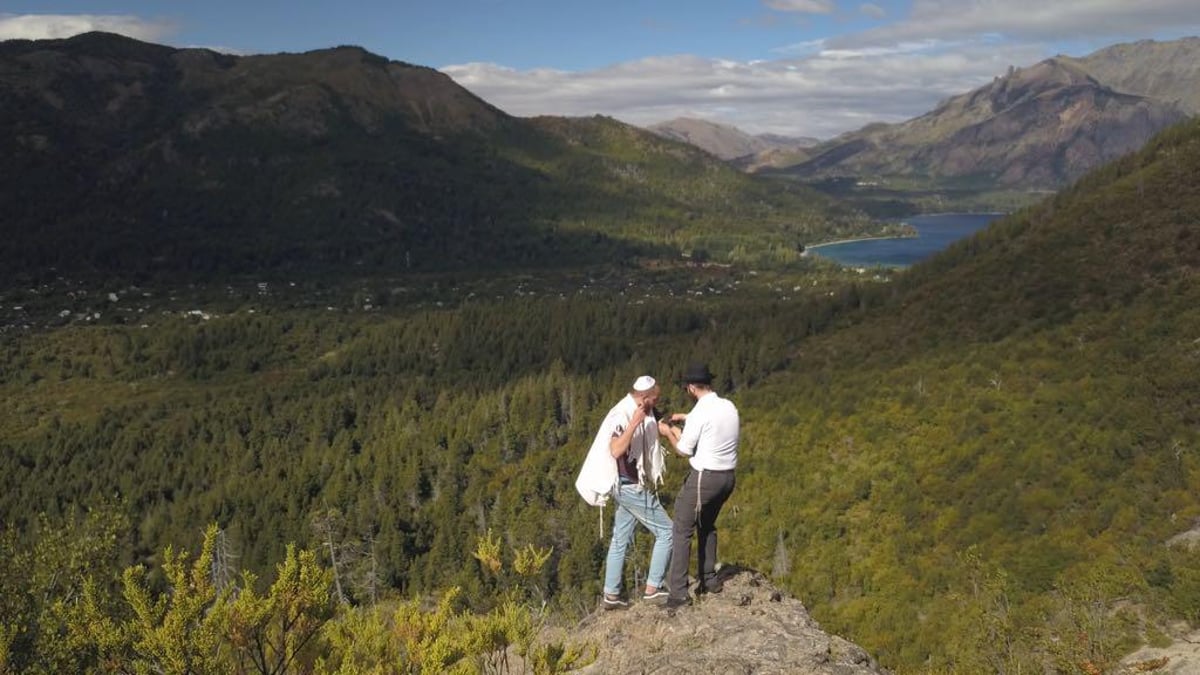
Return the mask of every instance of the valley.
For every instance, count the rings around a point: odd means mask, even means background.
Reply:
[[[195,282],[180,286],[72,280],[63,277],[0,291],[0,336],[77,325],[149,325],[165,317],[207,320],[231,314],[283,310],[325,311],[337,314],[358,313],[388,314],[440,308],[455,309],[465,304],[509,300],[536,299],[548,302],[591,297],[621,297],[632,303],[670,301],[706,303],[730,299],[774,299],[782,302],[801,301],[813,295],[830,295],[846,284],[864,281],[861,273],[826,261],[806,259],[790,267],[754,269],[717,263],[647,260],[630,267],[599,266],[549,271],[541,270],[477,273],[468,272],[395,276],[374,275],[357,279],[328,274],[325,278],[265,276],[271,281],[258,281],[256,277],[227,280],[223,283]],[[892,277],[886,270],[873,270],[872,282],[887,283]]]

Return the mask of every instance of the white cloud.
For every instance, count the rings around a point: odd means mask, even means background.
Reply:
[[[1034,41],[1070,39],[1083,41],[1092,40],[1118,41],[1137,38],[1167,30],[1175,31],[1180,35],[1200,29],[1200,15],[1195,0],[1044,0],[914,0],[910,14],[896,23],[830,40],[833,46],[877,45],[924,40],[942,40],[988,36],[998,39]]]
[[[818,14],[831,14],[835,8],[832,0],[763,0],[763,3],[769,8],[780,11],[795,12]]]
[[[141,40],[157,42],[174,33],[176,29],[172,22],[149,20],[135,16],[119,15],[106,15],[0,14],[0,40],[13,39],[52,39],[65,38],[91,31],[102,31],[114,33]]]
[[[819,52],[821,57],[834,60],[849,59],[877,58],[905,54],[911,54],[923,52],[932,52],[936,50],[945,51],[951,45],[931,40],[923,40],[925,41],[901,43],[887,46],[866,46],[858,48],[830,49],[823,49]]]
[[[884,19],[887,15],[886,9],[876,4],[868,2],[861,5],[859,8],[860,13],[875,19]]]
[[[525,116],[544,114],[575,116],[606,114],[633,124],[646,125],[681,116],[696,117],[733,125],[751,133],[775,133],[826,138],[877,121],[898,122],[929,111],[942,99],[977,87],[1014,65],[1027,65],[1044,57],[1038,47],[965,44],[952,51],[932,53],[914,48],[821,52],[801,58],[743,62],[709,59],[686,55],[648,58],[583,73],[544,69],[521,71],[492,64],[474,63],[443,68],[455,81],[511,114]]]
[[[1191,0],[928,0],[914,0],[909,13],[877,28],[850,34],[809,40],[771,49],[779,58],[772,60],[722,61],[686,55],[648,58],[588,72],[549,70],[522,71],[479,63],[444,68],[455,80],[515,116],[607,114],[632,124],[646,125],[680,116],[698,117],[736,126],[750,132],[829,137],[878,121],[899,122],[929,111],[940,101],[983,85],[1013,66],[1029,66],[1069,46],[1077,56],[1113,43],[1151,37],[1169,39],[1200,30],[1200,13]],[[793,11],[833,11],[831,0],[762,0],[769,8]],[[870,16],[883,12],[872,1],[859,5],[859,11]]]
[[[800,42],[775,48],[772,51],[778,54],[792,56],[799,56],[816,54],[824,50],[826,44],[826,40],[822,38]]]

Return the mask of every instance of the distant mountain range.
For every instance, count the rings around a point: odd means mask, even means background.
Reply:
[[[1169,42],[1148,41],[1112,46],[1084,58],[1054,57],[1027,68],[1013,69],[985,86],[944,101],[929,113],[900,124],[874,124],[838,137],[811,149],[808,157],[782,171],[789,174],[810,177],[847,176],[878,178],[892,176],[962,181],[988,187],[1056,187],[1071,181],[1089,170],[1139,148],[1155,133],[1200,110],[1200,39],[1191,38]]]
[[[930,113],[898,125],[873,125],[842,136],[814,150],[811,158],[787,171],[804,175],[904,176],[908,175],[976,180],[980,183],[1023,187],[1057,185],[1140,147],[1157,131],[1185,118],[1178,106],[1146,97],[1121,93],[1104,86],[1073,65],[1052,58],[1029,68],[1016,70],[976,91],[949,99]]]
[[[819,139],[804,137],[791,137],[775,134],[752,135],[732,126],[694,118],[682,117],[652,125],[648,129],[661,136],[694,145],[722,159],[729,160],[749,157],[766,153],[792,153],[819,144]]]
[[[61,273],[106,275],[215,274],[336,268],[402,272],[508,266],[540,266],[623,260],[632,255],[702,247],[715,255],[751,240],[784,236],[801,240],[832,238],[871,226],[866,218],[802,187],[746,176],[706,153],[607,118],[513,118],[430,68],[388,60],[353,46],[302,53],[238,57],[200,49],[177,49],[104,33],[88,33],[68,40],[0,42],[0,213],[0,277]]]

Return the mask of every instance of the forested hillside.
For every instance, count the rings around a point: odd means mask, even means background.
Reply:
[[[454,307],[396,305],[381,313],[260,306],[216,317],[158,316],[141,326],[94,324],[8,334],[3,344],[2,507],[12,547],[31,546],[79,508],[112,504],[131,524],[115,533],[112,564],[154,560],[165,543],[193,541],[207,522],[222,528],[226,554],[260,573],[285,556],[287,542],[339,552],[348,595],[362,599],[380,592],[424,593],[458,584],[475,607],[489,607],[497,591],[471,562],[473,542],[490,531],[514,549],[530,544],[552,552],[534,581],[551,605],[571,616],[591,609],[605,544],[596,510],[585,507],[570,486],[597,418],[627,385],[631,373],[653,372],[668,382],[690,358],[708,358],[744,414],[744,440],[739,486],[722,520],[722,559],[766,570],[800,597],[828,629],[851,638],[900,672],[1107,668],[1139,642],[1162,642],[1170,619],[1200,620],[1200,559],[1163,543],[1192,527],[1200,514],[1195,370],[1200,322],[1195,224],[1200,221],[1200,124],[1193,122],[1162,135],[1142,152],[1103,169],[1056,198],[1009,218],[889,283],[785,293],[747,273],[723,271],[674,298],[637,291],[468,300]],[[1,575],[12,585],[38,588],[38,576],[18,566]],[[666,388],[665,409],[686,408],[681,391]],[[683,469],[677,461],[667,483],[667,503]]]
[[[550,555],[531,581],[539,591],[529,602],[545,602],[568,618],[590,611],[600,590],[599,568],[611,524],[580,500],[572,484],[597,422],[639,373],[655,373],[665,382],[668,409],[684,409],[683,395],[672,383],[687,360],[702,354],[722,370],[722,388],[741,390],[782,365],[790,341],[832,319],[830,301],[781,294],[745,273],[717,271],[679,297],[649,295],[642,283],[617,291],[470,299],[455,307],[395,305],[385,310],[287,309],[285,303],[257,297],[237,311],[204,317],[184,312],[146,316],[144,324],[75,324],[48,331],[9,331],[0,346],[0,505],[7,549],[23,552],[0,567],[0,616],[13,646],[12,664],[44,664],[59,620],[54,599],[80,596],[86,573],[103,589],[101,606],[120,618],[117,575],[126,564],[162,564],[161,550],[173,544],[194,550],[201,530],[210,522],[220,529],[220,558],[232,569],[247,569],[269,580],[291,543],[322,551],[320,563],[338,573],[346,598],[373,605],[377,598],[424,598],[458,586],[467,605],[484,611],[502,600],[510,587],[489,580],[472,558],[477,539],[495,533],[501,552],[531,546]],[[639,547],[627,571],[630,585],[647,552]],[[49,575],[30,558],[64,566],[64,575]],[[77,541],[82,558],[53,546],[62,541]],[[678,484],[684,464],[670,467],[669,485]],[[84,513],[121,515],[92,522]],[[780,317],[764,326],[761,316]]]
[[[886,664],[975,672],[1028,672],[1047,659],[1063,672],[1083,671],[1088,662],[1105,673],[1135,641],[1163,639],[1155,627],[1167,616],[1200,621],[1200,557],[1164,543],[1194,526],[1200,516],[1200,389],[1194,376],[1200,356],[1200,287],[1195,276],[1200,260],[1200,124],[1191,122],[1158,136],[1145,150],[1089,175],[1069,191],[998,223],[905,275],[896,287],[862,296],[859,321],[802,344],[783,373],[745,393],[748,467],[740,487],[738,523],[727,527],[740,555],[775,568],[827,624],[873,650]]]
[[[432,69],[385,59],[355,47],[243,57],[149,44],[115,35],[92,33],[65,40],[9,41],[0,44],[0,176],[6,188],[0,196],[0,280],[39,280],[57,275],[170,283],[185,275],[210,281],[235,274],[388,274],[485,268],[546,267],[615,261],[635,255],[678,256],[698,249],[725,260],[734,252],[766,261],[794,258],[798,244],[878,230],[866,217],[802,186],[747,177],[696,149],[608,119],[518,119],[505,114]]]

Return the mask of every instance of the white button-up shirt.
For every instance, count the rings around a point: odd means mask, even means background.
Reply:
[[[695,470],[730,470],[736,468],[740,431],[740,421],[738,411],[732,402],[719,396],[714,392],[709,392],[700,397],[686,419],[677,447],[680,452],[690,456],[689,463]]]

